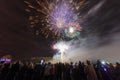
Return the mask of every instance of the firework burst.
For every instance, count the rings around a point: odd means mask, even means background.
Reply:
[[[82,28],[79,24],[75,23],[70,23],[69,25],[68,23],[68,28],[67,28],[64,30],[67,38],[71,38],[71,39],[76,37],[79,36],[80,32],[81,30],[82,32]]]
[[[63,31],[67,28],[69,28],[68,24],[73,23],[79,23],[80,15],[80,11],[88,2],[85,0],[68,0],[70,1],[66,0],[27,0],[23,1],[27,4],[27,8],[25,9],[29,14],[29,18],[30,24],[32,28],[38,26],[40,27],[36,30],[36,35],[40,35],[38,34],[41,33],[45,35],[46,37],[46,38],[50,36],[54,38],[64,38],[65,36],[65,31]]]

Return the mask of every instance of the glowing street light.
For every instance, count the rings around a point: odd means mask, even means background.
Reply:
[[[63,62],[63,55],[68,48],[69,48],[68,45],[67,45],[63,42],[59,42],[61,43],[55,43],[57,44],[53,45],[53,49],[55,49],[59,50],[59,51],[61,55],[61,62]]]

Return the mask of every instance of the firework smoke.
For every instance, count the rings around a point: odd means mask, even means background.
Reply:
[[[68,50],[64,56],[64,60],[65,62],[76,61],[76,62],[80,60],[83,61],[89,60],[94,61],[98,59],[101,59],[106,60],[110,62],[116,62],[116,61],[120,62],[120,29],[120,25],[118,21],[115,20],[120,20],[120,18],[119,17],[115,18],[115,16],[119,16],[120,12],[119,10],[116,14],[115,11],[120,9],[116,7],[111,8],[107,6],[106,6],[107,2],[103,2],[103,1],[93,7],[89,10],[85,19],[83,22],[83,24],[86,24],[83,27],[86,31],[85,37],[81,37],[77,40],[73,40],[68,42],[70,45],[71,43],[71,49]],[[54,55],[53,60],[53,61],[58,60],[59,62],[59,54],[56,55]],[[117,5],[117,2],[113,2],[115,3],[108,4],[111,5]],[[107,7],[107,10],[102,10],[105,8]],[[109,25],[109,29],[108,27]],[[104,4],[104,7],[103,6]]]
[[[112,62],[116,62],[116,61],[120,62],[120,38],[119,39],[120,32],[119,34],[115,34],[102,39],[102,41],[100,38],[91,36],[83,39],[80,40],[82,41],[74,40],[67,43],[71,44],[71,49],[67,50],[63,57],[64,57],[64,61],[67,62],[74,61],[78,62],[79,60],[82,61],[89,60],[94,61],[98,59],[101,59],[106,60]],[[59,63],[60,59],[60,54],[56,54],[55,56],[54,54],[53,61],[58,61]],[[105,44],[104,43],[104,42],[108,42],[106,41],[110,41],[109,43]],[[103,45],[100,46],[100,44],[101,44],[103,43]]]

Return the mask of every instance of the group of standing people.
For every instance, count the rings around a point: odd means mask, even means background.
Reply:
[[[0,80],[120,80],[120,64],[118,63],[114,64],[116,65],[110,64],[103,64],[98,60],[96,64],[91,63],[88,59],[85,63],[79,61],[78,63],[72,63],[74,62],[68,63],[53,63],[55,64],[48,62],[49,63],[38,64],[34,64],[31,62],[29,62],[23,63],[19,61],[15,63],[0,63]]]

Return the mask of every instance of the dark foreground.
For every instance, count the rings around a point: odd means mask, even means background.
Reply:
[[[38,64],[34,64],[31,62],[27,62],[23,63],[19,61],[15,63],[0,63],[0,80],[120,80],[120,64],[118,63],[114,64],[114,65],[110,63],[110,64],[104,62],[98,61],[97,60],[96,64],[92,64],[90,61],[86,61],[86,63],[80,62],[76,63],[70,62],[72,63],[63,63],[65,64],[61,63],[51,64],[50,62],[48,63]]]

